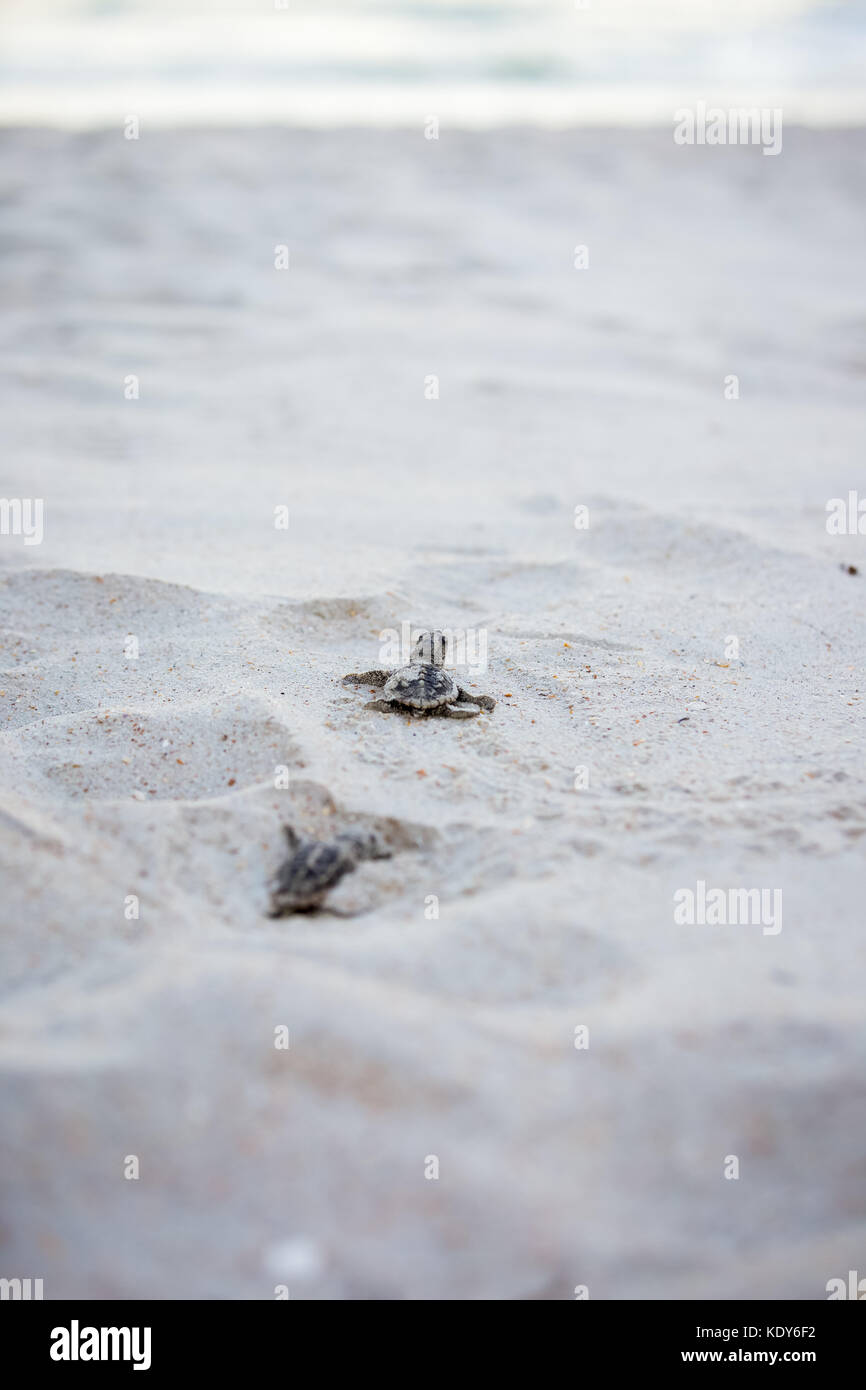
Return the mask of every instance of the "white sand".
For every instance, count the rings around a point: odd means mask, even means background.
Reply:
[[[5,132],[4,496],[45,498],[44,544],[3,535],[0,844],[4,873],[0,1037],[3,1121],[1,1275],[44,1278],[46,1297],[267,1298],[285,1281],[293,1298],[570,1298],[579,1283],[594,1297],[823,1297],[827,1279],[866,1269],[864,1031],[864,573],[864,538],[826,535],[825,502],[863,484],[866,348],[862,256],[866,135],[786,132],[784,151],[674,148],[668,133],[421,135],[275,131],[121,136]],[[380,630],[403,622],[487,630],[490,671],[469,678],[501,700],[494,714],[466,724],[369,715],[336,678],[378,662]],[[261,915],[284,820],[323,834],[355,820],[379,824],[398,853],[347,878],[321,916],[272,922]],[[672,894],[702,878],[712,886],[781,888],[784,929],[676,925]],[[278,243],[291,246],[291,271],[272,269]],[[589,270],[572,269],[575,244],[590,246]],[[291,507],[289,532],[274,530],[275,505]],[[590,506],[590,530],[573,529],[575,505]],[[140,897],[139,921],[124,920],[126,895]],[[139,1157],[140,1180],[123,1179],[125,1156]],[[140,377],[140,400],[123,399],[127,375]],[[276,1026],[290,1027],[290,1050],[273,1048]],[[723,378],[734,373],[741,399],[724,400]],[[739,1181],[723,1178],[726,1155],[739,1157]],[[290,768],[290,789],[274,789],[275,766]]]

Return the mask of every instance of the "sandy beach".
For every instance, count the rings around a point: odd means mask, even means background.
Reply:
[[[778,159],[753,148],[680,148],[667,130],[453,132],[261,129],[158,132],[3,130],[2,496],[45,500],[42,544],[0,534],[0,857],[3,867],[0,1022],[0,1274],[44,1278],[46,1298],[240,1298],[431,1299],[709,1298],[825,1298],[826,1281],[864,1267],[866,1157],[863,695],[866,623],[864,536],[827,534],[827,504],[864,484],[866,132],[790,129]],[[485,634],[488,667],[460,673],[498,707],[467,723],[376,715],[339,677],[379,665],[382,634],[405,623]],[[379,829],[394,853],[344,879],[322,913],[272,920],[264,915],[285,821],[323,837],[354,824]],[[778,921],[717,925],[676,921],[675,894],[698,886],[781,893]]]

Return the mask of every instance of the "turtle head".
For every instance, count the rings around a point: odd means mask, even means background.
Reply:
[[[268,904],[267,915],[274,918],[279,917],[293,910],[294,900],[288,862],[286,862],[268,884]]]
[[[335,841],[349,851],[358,860],[391,858],[391,851],[376,831],[354,828],[335,835]]]
[[[412,661],[439,667],[444,666],[447,648],[447,638],[443,632],[436,630],[429,632],[425,632],[419,635],[412,649]]]
[[[290,912],[293,906],[291,895],[282,891],[277,883],[271,883],[269,887],[268,905],[266,915],[272,918],[278,918]]]

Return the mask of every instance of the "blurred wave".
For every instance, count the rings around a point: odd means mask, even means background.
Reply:
[[[787,119],[824,124],[859,124],[866,121],[866,0],[511,0],[225,0],[7,0],[0,19],[0,120],[68,125],[114,124],[132,112],[153,124],[271,121],[305,124],[418,124],[434,113],[445,124],[478,126],[506,122],[640,124],[670,121],[672,108],[693,103],[782,105]]]

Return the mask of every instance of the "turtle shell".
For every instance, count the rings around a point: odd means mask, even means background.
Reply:
[[[312,902],[341,879],[348,870],[354,867],[354,861],[343,847],[327,842],[310,841],[303,844],[280,868],[271,886],[272,891],[281,897],[294,899],[299,905]]]
[[[442,668],[427,664],[412,664],[397,671],[386,682],[383,693],[385,699],[416,709],[435,709],[458,699],[458,688],[452,677]]]

